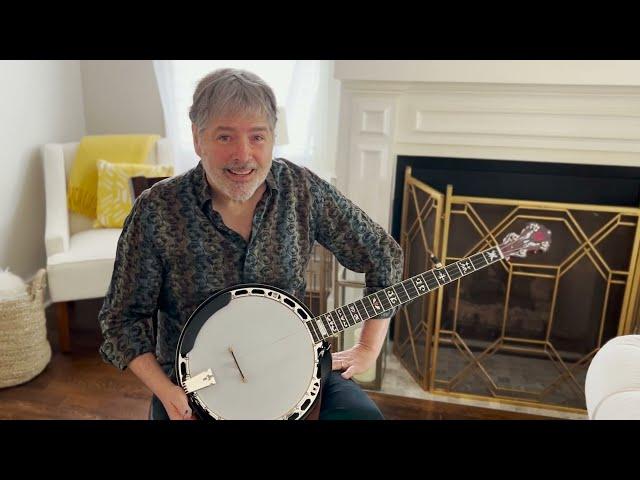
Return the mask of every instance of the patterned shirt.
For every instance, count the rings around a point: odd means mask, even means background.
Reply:
[[[225,225],[220,214],[212,208],[211,192],[201,163],[183,174],[158,182],[139,196],[125,222],[118,243],[112,279],[99,315],[99,321],[104,341],[100,348],[101,358],[124,370],[132,359],[147,352],[154,352],[162,369],[175,382],[174,361],[180,332],[195,309],[216,291],[236,284],[257,282],[281,288],[299,299],[303,299],[306,287],[306,269],[315,240],[330,251],[342,265],[353,271],[365,273],[365,295],[401,281],[403,261],[402,251],[394,239],[334,187],[307,169],[283,159],[274,159],[266,180],[266,189],[255,210],[249,242]],[[153,319],[158,312],[157,338],[154,338]],[[388,317],[393,311],[377,317]]]

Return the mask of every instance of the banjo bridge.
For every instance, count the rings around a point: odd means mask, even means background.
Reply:
[[[201,389],[215,384],[216,382],[211,369],[209,369],[184,381],[183,385],[186,393],[191,393]]]

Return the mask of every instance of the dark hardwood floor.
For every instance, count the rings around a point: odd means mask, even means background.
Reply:
[[[49,336],[53,351],[52,360],[43,372],[31,381],[22,385],[0,389],[0,419],[146,419],[151,393],[129,370],[123,372],[103,362],[97,351],[101,338],[97,329],[71,330],[72,354],[59,353],[53,310],[47,309]],[[544,417],[511,412],[388,395],[377,392],[368,392],[388,420],[426,419],[483,419],[487,420],[500,419],[520,420],[525,419],[549,419]]]
[[[99,338],[91,332],[77,332],[71,331],[73,354],[63,354],[58,351],[57,344],[52,341],[53,352],[51,362],[41,374],[31,381],[25,384],[0,390],[0,419],[146,419],[151,392],[129,371],[122,372],[103,362],[98,353]]]
[[[405,397],[375,392],[367,392],[378,406],[387,420],[552,420],[553,418],[528,414],[477,407]]]

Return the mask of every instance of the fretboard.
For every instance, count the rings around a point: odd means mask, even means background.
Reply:
[[[410,278],[345,305],[327,313],[306,321],[307,326],[316,343],[335,335],[363,321],[377,316],[420,297],[462,277],[484,268],[504,258],[500,248],[494,247],[450,264],[440,269],[436,268]]]

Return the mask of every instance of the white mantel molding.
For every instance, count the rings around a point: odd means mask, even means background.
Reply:
[[[345,81],[351,80],[415,82],[467,83],[473,81],[480,83],[504,84],[565,85],[576,86],[581,85],[640,86],[640,61],[636,60],[408,60],[336,60],[334,71],[335,78]]]
[[[341,103],[339,153],[336,168],[339,187],[373,218],[386,228],[390,227],[394,177],[397,155],[437,156],[503,160],[540,161],[565,163],[640,166],[640,86],[598,85],[572,85],[441,82],[416,82],[344,80],[341,87]]]

